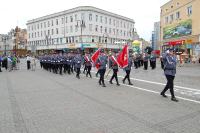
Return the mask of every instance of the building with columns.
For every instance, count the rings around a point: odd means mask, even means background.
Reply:
[[[74,49],[80,48],[81,49],[85,49],[91,51],[100,47],[111,49],[117,49],[122,48],[123,43],[129,43],[133,42],[135,30],[134,25],[135,24],[134,20],[126,17],[109,12],[95,7],[87,6],[82,6],[56,13],[45,16],[30,20],[27,22],[28,42],[29,50],[36,51],[43,51],[51,49],[53,50]]]

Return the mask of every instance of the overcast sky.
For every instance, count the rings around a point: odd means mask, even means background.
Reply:
[[[139,35],[149,41],[151,37],[151,31],[153,30],[153,26],[154,22],[159,21],[160,17],[160,6],[169,1],[170,0],[2,0],[0,3],[1,7],[0,8],[0,34],[4,34],[10,31],[11,28],[15,28],[17,24],[19,27],[26,28],[26,24],[27,20],[28,20],[46,15],[69,9],[79,6],[94,6],[111,12],[125,16],[131,18],[136,22],[135,26]]]

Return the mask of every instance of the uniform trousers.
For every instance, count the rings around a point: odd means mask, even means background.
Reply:
[[[115,79],[117,83],[118,84],[119,84],[117,75],[118,69],[113,69],[113,74],[110,80],[111,83],[114,78],[115,78]]]
[[[171,97],[174,98],[175,98],[174,91],[174,80],[175,76],[169,75],[165,75],[167,80],[167,83],[164,89],[161,93],[161,94],[165,94],[165,92],[169,89],[170,89]]]
[[[100,79],[99,80],[99,84],[101,84],[105,85],[104,81],[104,77],[106,70],[107,69],[99,69]]]

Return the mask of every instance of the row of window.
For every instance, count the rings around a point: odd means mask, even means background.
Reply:
[[[31,31],[38,30],[44,28],[50,27],[56,25],[65,24],[63,23],[73,22],[78,20],[78,17],[76,13],[73,18],[73,16],[68,17],[66,16],[67,17],[62,17],[60,21],[58,20],[60,19],[50,20],[46,22],[35,24],[31,25],[33,26],[28,26],[28,31],[29,31],[33,30]],[[117,27],[126,28],[128,29],[133,27],[134,26],[130,23],[117,20],[106,17],[95,15],[95,22],[98,22],[107,24],[112,25]],[[93,21],[93,14],[89,14],[89,21]],[[85,14],[83,12],[81,15],[81,20],[84,20],[85,22],[85,16],[84,18]]]
[[[179,11],[174,14],[169,15],[171,16],[166,16],[165,19],[165,24],[172,23],[176,18],[176,20],[180,19],[181,15]],[[187,14],[188,16],[192,15],[192,6],[188,6],[190,7],[187,7]],[[174,16],[175,16],[175,17],[174,18]]]
[[[38,32],[29,33],[29,39],[32,38],[42,37],[48,35],[55,35],[62,34],[64,35],[66,33],[73,33],[75,28],[75,32],[78,32],[78,27],[76,26],[71,26],[69,27],[64,27],[66,28],[62,27],[61,30],[60,28],[61,32],[59,32],[59,28],[54,29],[50,29]],[[91,24],[89,24],[89,31],[91,32],[96,31],[94,32],[107,33],[119,36],[119,35],[122,36],[127,37],[131,37],[133,34],[131,30],[127,31],[125,31],[113,28],[114,29],[101,26],[95,25],[95,27]],[[71,29],[68,29],[69,28]],[[83,29],[84,31],[84,28]]]
[[[47,45],[62,44],[68,43],[66,44],[73,43],[80,43],[81,41],[81,37],[77,37],[71,36],[73,37],[59,38],[49,38],[44,40],[30,41],[27,43],[30,45],[41,45],[39,46]],[[104,37],[98,36],[100,37],[95,37],[87,36],[84,38],[83,36],[83,42],[88,43],[108,43],[115,44],[115,42],[124,42],[127,41],[122,39],[110,38],[108,39]]]

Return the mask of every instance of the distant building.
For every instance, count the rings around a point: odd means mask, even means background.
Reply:
[[[60,12],[52,14],[38,18],[27,21],[28,36],[28,40],[29,50],[45,51],[50,49],[54,50],[73,49],[78,49],[76,48],[91,50],[101,47],[109,49],[116,49],[121,48],[120,44],[115,42],[131,42],[134,38],[134,27],[135,23],[134,20],[126,17],[109,12],[98,8],[86,6],[79,7]]]
[[[9,33],[8,31],[8,34],[0,34],[0,53],[3,54],[13,54],[22,55],[26,55],[27,49],[27,31],[26,29],[22,29],[17,27],[15,29],[11,29]]]
[[[188,54],[190,55],[195,54],[200,54],[200,48],[199,50],[200,42],[200,20],[199,16],[200,10],[200,0],[171,0],[165,4],[161,7],[160,21],[161,27],[161,41],[162,49],[164,50],[169,47],[174,47],[177,51],[182,50],[183,50]]]

